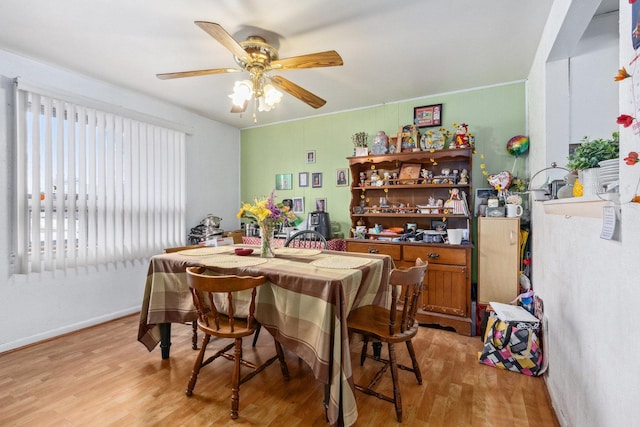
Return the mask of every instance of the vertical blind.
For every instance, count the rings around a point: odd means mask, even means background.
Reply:
[[[162,247],[183,245],[185,240],[185,133],[86,106],[21,88],[19,83],[16,87],[17,129],[17,210],[16,269],[19,274],[141,259],[159,252]]]

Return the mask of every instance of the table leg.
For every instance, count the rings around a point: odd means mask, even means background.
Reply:
[[[168,359],[170,355],[171,338],[171,323],[159,323],[160,332],[160,336],[161,340],[160,344],[162,356],[162,359]]]
[[[381,342],[373,342],[372,344],[374,357],[378,360],[381,356],[382,344]]]
[[[325,393],[324,394],[323,406],[325,411],[325,419],[328,423],[329,422],[328,411],[330,395],[330,386],[328,383],[324,388]]]

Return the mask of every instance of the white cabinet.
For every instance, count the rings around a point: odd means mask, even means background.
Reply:
[[[497,218],[479,217],[478,222],[478,303],[483,304],[493,301],[507,303],[515,299],[519,292],[520,258],[520,218]]]

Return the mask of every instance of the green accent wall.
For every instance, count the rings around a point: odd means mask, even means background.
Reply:
[[[368,143],[380,129],[389,134],[396,133],[400,126],[412,123],[414,107],[443,103],[442,123],[448,130],[453,130],[452,123],[468,123],[470,132],[475,136],[477,154],[473,158],[472,185],[476,188],[487,187],[486,178],[482,175],[480,164],[485,162],[487,173],[494,173],[506,170],[513,171],[515,176],[526,176],[526,154],[517,159],[506,152],[506,145],[511,136],[526,135],[526,82],[518,82],[508,84],[421,98],[395,103],[272,125],[241,130],[241,201],[251,202],[254,198],[268,195],[276,186],[276,174],[292,174],[293,180],[292,190],[276,190],[277,202],[287,198],[304,197],[306,214],[298,216],[305,220],[308,213],[314,210],[316,198],[326,198],[328,211],[332,222],[339,222],[343,235],[348,236],[350,225],[349,208],[350,196],[349,186],[336,187],[336,169],[349,167],[346,158],[353,155],[352,135],[363,131],[369,134]],[[311,173],[323,173],[322,188],[311,188]],[[298,187],[298,172],[309,172],[309,187]],[[316,151],[316,162],[311,164],[306,163],[308,150]]]

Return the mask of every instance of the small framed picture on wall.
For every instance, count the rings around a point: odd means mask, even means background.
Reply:
[[[310,150],[308,151],[307,152],[306,163],[310,164],[316,162],[316,151],[314,150]]]
[[[300,214],[304,213],[305,209],[304,208],[304,198],[302,197],[294,197],[293,199],[293,203],[292,212],[295,213],[300,213]]]
[[[276,177],[276,189],[279,190],[291,190],[292,188],[292,174],[277,174]]]
[[[299,187],[308,187],[308,172],[299,172],[298,177],[298,183]]]
[[[346,168],[336,169],[336,185],[339,186],[344,186],[348,185],[348,169]]]
[[[315,210],[318,212],[325,212],[327,208],[326,203],[326,198],[317,198],[315,202]]]
[[[322,173],[312,173],[312,188],[321,188],[322,186]]]

